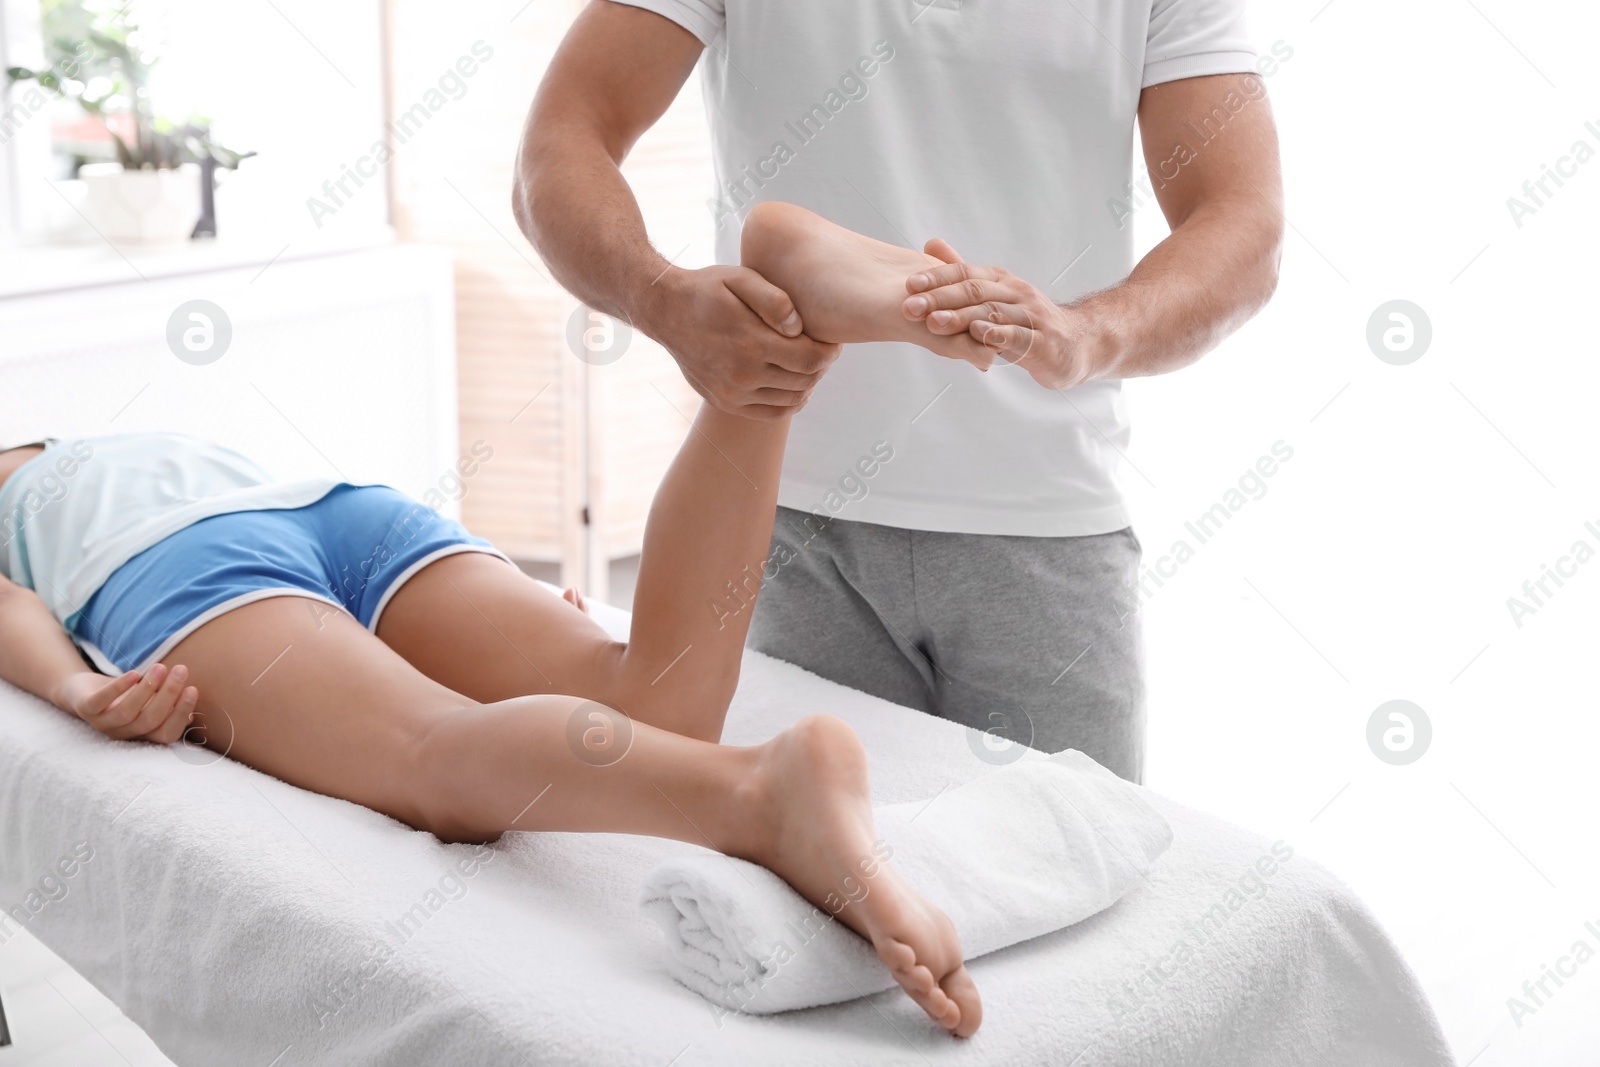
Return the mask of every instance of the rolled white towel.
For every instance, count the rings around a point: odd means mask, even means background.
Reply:
[[[1064,927],[1103,910],[1141,882],[1172,840],[1170,826],[1139,796],[1139,790],[1078,751],[1068,751],[1049,758],[1023,760],[926,800],[875,808],[880,858],[888,858],[913,886],[952,918],[967,960]],[[895,981],[865,939],[808,902],[769,869],[741,860],[702,851],[661,863],[646,880],[639,905],[665,933],[670,973],[690,989],[731,1010],[763,1014],[843,1001],[891,988]]]

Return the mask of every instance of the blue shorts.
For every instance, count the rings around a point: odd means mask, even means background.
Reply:
[[[73,620],[74,637],[101,669],[111,673],[148,668],[199,627],[230,610],[261,599],[289,595],[319,600],[347,612],[372,631],[390,598],[410,577],[435,560],[460,552],[485,552],[505,558],[486,541],[471,535],[459,524],[388,487],[339,485],[318,502],[301,508],[228,513],[199,521],[138,554],[113,573]]]

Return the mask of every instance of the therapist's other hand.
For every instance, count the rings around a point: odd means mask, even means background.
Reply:
[[[56,695],[57,705],[81,718],[98,731],[115,740],[144,740],[159,744],[171,744],[181,739],[191,724],[198,700],[198,690],[187,684],[187,667],[180,665],[169,668],[157,663],[144,673],[129,671],[114,678],[87,671],[76,673],[63,680]]]
[[[723,411],[755,419],[773,419],[793,414],[805,404],[818,381],[842,350],[840,345],[819,343],[804,335],[802,322],[789,296],[755,271],[739,266],[716,265],[693,270],[671,269],[652,286],[652,297],[643,326],[672,353],[688,381],[702,397]]]
[[[998,358],[1023,368],[1044,388],[1069,389],[1095,377],[1103,362],[1099,337],[1082,315],[1055,303],[1037,287],[1000,267],[967,264],[946,241],[934,238],[923,250],[944,263],[908,277],[902,312],[909,320],[922,321],[930,332],[947,337],[965,333],[995,353]]]

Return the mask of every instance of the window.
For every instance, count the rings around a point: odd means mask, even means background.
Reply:
[[[383,176],[352,190],[332,216],[314,217],[307,207],[371,142],[384,138],[385,73],[382,58],[383,23],[381,3],[326,4],[313,0],[276,0],[271,4],[219,4],[196,0],[133,0],[125,5],[89,0],[0,0],[0,65],[49,69],[49,53],[41,31],[47,19],[59,23],[65,7],[110,16],[125,8],[124,21],[138,28],[138,43],[157,58],[147,88],[154,115],[180,124],[194,117],[208,120],[214,141],[236,151],[259,153],[222,179],[217,208],[224,234],[283,241],[322,238],[330,230],[369,230],[387,222],[388,200]],[[0,232],[17,242],[97,240],[73,206],[82,191],[71,181],[77,161],[109,156],[112,147],[104,126],[72,102],[54,98],[31,81],[10,84],[0,105]]]

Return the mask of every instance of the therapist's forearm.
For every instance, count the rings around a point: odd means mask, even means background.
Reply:
[[[642,303],[655,295],[652,283],[666,271],[669,262],[651,246],[640,208],[619,167],[637,141],[665,112],[694,67],[703,46],[692,34],[657,14],[624,4],[592,3],[580,11],[549,64],[531,106],[515,162],[513,210],[520,229],[539,252],[557,281],[577,298],[597,310],[640,326]]]
[[[1273,295],[1277,283],[1282,234],[1281,215],[1260,197],[1214,201],[1200,207],[1142,259],[1125,282],[1075,303],[1066,310],[1082,323],[1084,340],[1095,352],[1092,378],[1117,379],[1169,373],[1194,363],[1259,311]]]
[[[803,336],[803,324],[788,296],[752,270],[730,264],[678,269],[651,246],[640,208],[619,167],[636,141],[664,114],[694,68],[703,47],[697,37],[665,17],[628,4],[596,2],[583,8],[552,60],[532,106],[517,159],[513,207],[520,228],[543,257],[557,281],[587,305],[628,323],[661,344],[677,361],[688,383],[715,406],[734,415],[766,420],[785,417],[802,405],[839,349]]]
[[[618,165],[621,151],[615,159],[596,130],[583,122],[552,116],[531,123],[518,155],[513,207],[520,228],[539,252],[558,283],[590,307],[624,321],[638,322],[643,295],[668,266],[668,261],[652,247],[639,206]]]

